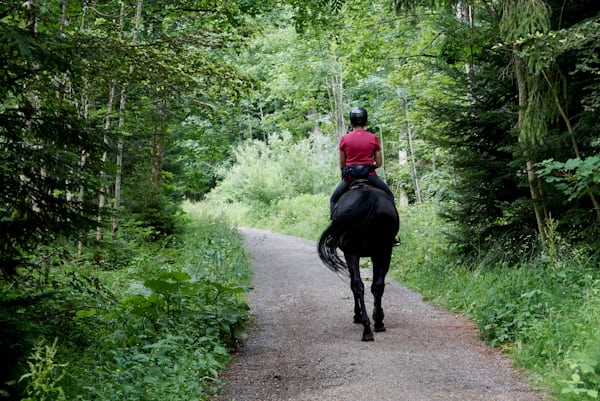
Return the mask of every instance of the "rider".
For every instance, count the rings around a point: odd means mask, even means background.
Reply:
[[[349,111],[349,116],[352,130],[342,137],[339,144],[339,155],[340,167],[342,171],[342,180],[333,193],[330,199],[330,212],[332,217],[336,203],[344,192],[348,189],[352,181],[362,178],[367,179],[370,184],[383,190],[394,200],[394,195],[387,185],[377,176],[375,170],[382,165],[381,148],[377,136],[364,129],[368,122],[368,116],[367,112],[364,108],[354,107]]]

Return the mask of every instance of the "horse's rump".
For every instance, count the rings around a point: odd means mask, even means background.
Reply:
[[[369,186],[359,185],[342,195],[338,201],[334,218],[330,225],[323,233],[319,241],[318,249],[320,258],[331,270],[339,271],[347,269],[346,263],[338,256],[337,248],[362,256],[370,256],[384,248],[391,247],[399,227],[398,215],[392,199],[382,190]]]

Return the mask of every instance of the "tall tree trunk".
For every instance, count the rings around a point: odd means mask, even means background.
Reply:
[[[546,134],[548,119],[547,104],[539,100],[544,98],[539,92],[540,88],[538,84],[540,79],[529,67],[527,60],[520,55],[519,41],[528,35],[538,32],[547,32],[550,28],[550,10],[544,0],[503,0],[501,4],[502,8],[502,15],[499,23],[501,36],[503,40],[513,45],[512,56],[512,63],[518,90],[518,120],[519,140],[527,158],[526,168],[529,187],[540,238],[543,246],[547,247],[547,240],[546,223],[548,215],[543,199],[543,191],[535,169],[535,162],[531,157],[529,149]]]
[[[381,178],[387,185],[387,182],[385,172],[385,147],[383,135],[383,132],[381,124],[379,126],[379,137],[381,149],[381,155],[382,163],[381,172],[382,170]]]
[[[102,241],[103,237],[102,225],[104,210],[106,203],[106,195],[108,192],[107,178],[104,168],[101,173],[101,181],[102,191],[99,198],[97,222],[98,222],[96,233],[96,241]],[[115,83],[114,81],[110,83],[109,92],[109,96],[107,104],[107,109],[105,118],[104,129],[106,133],[111,127],[111,121],[113,106],[115,91]],[[102,155],[101,161],[103,166],[106,164],[108,157],[106,149]],[[108,136],[105,132],[103,140],[105,144],[108,144]]]
[[[404,186],[398,184],[397,189],[399,193],[399,206],[409,206],[409,201],[407,192]],[[404,165],[408,163],[408,154],[406,150],[400,150],[398,155],[399,163],[400,165]],[[402,133],[401,131],[400,135],[399,142],[401,142],[402,138],[401,139]]]
[[[334,65],[336,69],[331,77],[327,81],[329,90],[331,109],[331,113],[333,118],[334,132],[338,140],[346,133],[346,128],[344,116],[343,88],[342,65],[337,60],[334,60]]]
[[[474,29],[474,10],[472,5],[467,2],[461,0],[457,2],[456,8],[457,12],[456,14],[458,19],[462,21],[470,27],[471,31],[475,30]],[[469,61],[465,65],[465,70],[469,78],[469,82],[472,82],[475,67],[473,59],[473,54],[474,52],[472,46],[473,34],[471,35],[470,50],[470,57]]]
[[[154,132],[151,139],[151,163],[152,167],[151,176],[151,181],[152,185],[155,189],[159,189],[162,184],[162,173],[164,164],[165,148],[165,132],[166,128],[164,123],[165,119],[164,117],[166,113],[165,106],[162,101],[158,101],[156,108],[157,117]]]
[[[151,152],[151,184],[155,190],[159,191],[162,185],[163,179],[162,175],[163,171],[165,151],[165,147],[167,142],[167,115],[168,99],[161,98],[161,92],[156,88],[148,90],[150,98],[156,99],[156,104],[154,124],[154,129],[150,138]],[[153,37],[159,37],[161,33],[162,20],[160,16],[153,21],[152,25]],[[142,0],[138,0],[138,12],[141,12],[141,8]]]
[[[542,243],[545,247],[547,241],[546,224],[547,213],[543,204],[543,200],[541,196],[541,190],[533,159],[528,159],[526,163],[526,168],[529,187],[539,233]],[[518,120],[518,127],[520,131],[523,126],[523,122],[525,118],[525,113],[528,107],[528,90],[526,72],[526,67],[524,62],[520,57],[515,54],[513,60],[514,67],[518,88],[518,101],[519,105]],[[519,142],[524,143],[521,139],[522,135],[519,135]],[[522,145],[526,152],[528,152],[526,148],[527,145]]]
[[[111,239],[116,240],[119,227],[119,211],[121,200],[122,172],[123,159],[124,141],[122,133],[119,133],[117,141],[116,171],[114,189],[114,200],[111,223]],[[118,124],[119,132],[121,132],[124,126],[125,120],[126,92],[125,87],[127,83],[123,83],[123,87],[120,92],[119,113],[119,122]],[[132,40],[132,44],[137,42],[141,23],[141,16],[143,1],[137,0],[135,24]],[[124,27],[125,11],[125,5],[124,1],[120,1],[119,28],[119,35],[121,38]],[[129,73],[132,74],[134,68],[132,64],[129,69]]]
[[[408,103],[405,99],[403,105],[406,123],[406,132],[407,138],[408,152],[410,156],[411,162],[411,173],[413,181],[414,189],[417,203],[422,205],[422,199],[420,189],[420,185],[417,173],[416,162],[412,140],[412,129],[409,123],[408,118]]]
[[[116,170],[115,175],[114,196],[114,200],[111,224],[111,238],[113,241],[117,239],[117,234],[119,227],[119,211],[121,199],[122,173],[124,140],[122,134],[119,134],[117,141]],[[126,98],[124,89],[122,89],[120,98],[119,121],[118,126],[120,132],[124,125],[124,120],[125,102]]]

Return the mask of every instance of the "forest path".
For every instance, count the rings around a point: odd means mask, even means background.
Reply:
[[[423,301],[420,295],[389,280],[383,299],[387,332],[375,333],[375,342],[361,342],[362,325],[352,324],[353,304],[349,283],[327,269],[318,258],[315,242],[256,229],[242,229],[246,245],[251,254],[254,271],[254,291],[248,296],[256,321],[249,328],[249,337],[222,378],[227,383],[217,400],[228,401],[276,400],[281,401],[467,401],[474,400],[497,401],[538,401],[543,399],[542,395],[532,390],[520,373],[511,367],[511,362],[497,351],[486,347],[477,337],[477,331],[469,321]],[[360,269],[368,295],[365,300],[372,306],[369,277],[371,269]],[[393,251],[402,252],[402,245]]]

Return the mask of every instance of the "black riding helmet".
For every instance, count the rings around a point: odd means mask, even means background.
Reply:
[[[364,126],[366,125],[368,120],[368,116],[367,112],[364,108],[358,107],[354,107],[350,110],[349,114],[350,122],[352,126]]]

